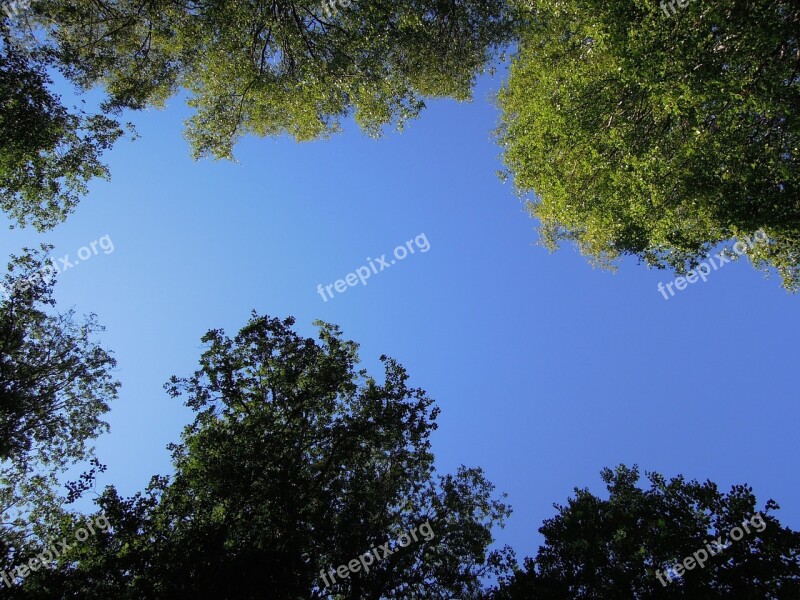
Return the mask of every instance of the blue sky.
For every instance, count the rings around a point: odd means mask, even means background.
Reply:
[[[122,142],[107,156],[112,182],[98,182],[67,222],[46,235],[19,229],[3,234],[0,250],[6,255],[45,240],[57,245],[53,255],[62,256],[108,234],[114,243],[114,253],[99,254],[60,275],[56,290],[59,308],[96,313],[107,328],[103,343],[115,351],[123,389],[109,416],[112,432],[98,441],[99,457],[110,466],[100,484],[114,483],[126,495],[144,488],[151,475],[171,470],[166,446],[190,419],[189,411],[167,396],[162,386],[171,375],[187,375],[196,369],[202,334],[212,327],[238,331],[253,309],[277,317],[296,316],[301,333],[315,336],[315,318],[339,324],[347,337],[360,343],[362,363],[378,375],[379,355],[392,355],[408,368],[412,385],[425,388],[443,410],[432,441],[440,470],[453,472],[459,464],[481,466],[514,508],[514,515],[496,537],[523,555],[533,554],[541,539],[536,529],[577,486],[602,491],[599,471],[606,466],[638,463],[642,469],[715,481],[726,491],[733,483],[750,483],[762,504],[771,497],[783,507],[777,517],[795,529],[800,528],[799,466],[795,437],[800,411],[796,399],[800,301],[742,260],[725,267],[666,301],[656,288],[673,277],[624,260],[616,274],[594,269],[571,246],[553,254],[535,245],[536,226],[509,185],[499,181],[500,150],[490,136],[499,116],[490,98],[500,79],[481,79],[473,103],[435,102],[401,134],[391,131],[378,142],[365,137],[349,122],[343,135],[317,143],[247,138],[236,147],[237,162],[192,161],[181,128],[189,112],[177,98],[167,109],[132,115],[141,139]],[[324,303],[316,285],[327,285],[423,233],[431,246]]]

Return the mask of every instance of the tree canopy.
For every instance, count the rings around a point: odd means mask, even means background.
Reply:
[[[418,116],[428,98],[470,99],[475,79],[508,44],[518,45],[507,85],[498,96],[503,115],[498,134],[509,173],[523,195],[534,194],[529,211],[541,221],[541,241],[551,249],[572,241],[594,262],[607,267],[628,254],[651,266],[689,272],[718,244],[763,230],[770,239],[745,253],[762,270],[777,269],[787,290],[800,288],[800,206],[798,202],[798,116],[800,105],[800,55],[797,51],[800,10],[791,0],[713,4],[694,2],[675,10],[642,0],[397,0],[275,0],[268,2],[75,1],[43,0],[29,7],[23,28],[1,16],[0,95],[4,110],[0,125],[0,206],[16,222],[46,229],[65,219],[92,178],[109,175],[99,157],[122,133],[116,119],[122,110],[161,106],[183,91],[194,110],[185,130],[195,157],[231,158],[236,141],[245,134],[313,140],[340,131],[342,120],[352,116],[370,136]],[[105,98],[100,115],[67,110],[51,91],[48,69],[57,71],[84,91],[101,86]],[[23,38],[33,50],[17,50]]]
[[[73,464],[93,463],[95,471],[103,468],[95,460],[91,441],[107,429],[103,416],[116,396],[119,383],[111,376],[116,360],[94,339],[102,329],[93,314],[79,322],[73,312],[52,315],[53,269],[43,256],[50,247],[44,246],[41,251],[29,251],[11,260],[0,294],[0,458],[0,572],[10,566],[31,543],[33,534],[43,536],[43,529],[53,525],[54,517],[63,513],[61,507],[77,499],[86,488],[79,482],[69,484],[66,497],[61,494],[62,483],[60,477]]]
[[[119,384],[110,374],[116,363],[114,358],[93,339],[102,330],[93,314],[79,324],[72,311],[59,315],[51,314],[47,307],[53,306],[52,289],[55,269],[43,255],[50,247],[45,246],[41,251],[26,251],[22,256],[13,257],[2,289],[3,298],[0,302],[0,402],[0,460],[18,464],[61,465],[87,456],[86,442],[104,431],[106,426],[101,419],[115,397]]]
[[[499,96],[504,118],[498,133],[508,169],[521,192],[536,194],[528,208],[541,222],[541,242],[554,249],[563,241],[573,242],[597,264],[610,265],[620,256],[631,255],[655,267],[671,267],[682,273],[695,265],[718,243],[765,229],[771,242],[748,253],[755,265],[776,268],[791,291],[799,286],[800,221],[798,144],[800,105],[800,9],[795,1],[785,0],[750,2],[693,2],[671,14],[654,1],[624,0],[519,0],[529,11],[506,87]]]
[[[341,118],[352,115],[365,131],[376,136],[386,124],[401,125],[421,112],[425,98],[452,97],[460,100],[469,99],[475,76],[485,69],[497,48],[511,40],[513,19],[505,0],[362,0],[349,2],[315,0],[254,2],[186,2],[126,0],[64,2],[47,0],[38,5],[38,17],[48,30],[51,48],[65,74],[85,88],[101,83],[109,93],[108,109],[161,105],[181,88],[188,91],[190,104],[197,110],[188,123],[187,133],[196,156],[230,157],[236,138],[246,133],[272,136],[287,133],[301,141],[318,138],[339,130]]]
[[[508,580],[491,596],[492,600],[616,600],[633,597],[639,600],[748,598],[787,600],[800,597],[800,533],[782,526],[770,513],[779,507],[770,499],[759,509],[751,487],[737,484],[726,495],[712,482],[686,481],[681,475],[669,480],[657,473],[648,474],[650,489],[639,488],[639,468],[621,466],[614,471],[606,469],[601,473],[609,494],[607,499],[596,496],[587,489],[577,489],[566,505],[555,505],[557,516],[547,520],[539,530],[545,539],[535,558],[526,560],[525,568]],[[676,564],[686,564],[688,568],[671,570]]]
[[[195,156],[231,157],[236,140],[247,132],[262,136],[292,135],[300,141],[324,137],[339,130],[341,120],[352,115],[367,133],[377,136],[385,125],[401,126],[423,110],[426,98],[470,99],[475,77],[487,68],[497,50],[511,40],[513,18],[505,0],[404,0],[263,2],[189,2],[112,0],[108,2],[42,0],[13,15],[0,13],[0,135],[0,207],[15,224],[50,230],[73,211],[90,180],[110,176],[100,157],[124,133],[117,119],[122,110],[162,106],[179,92],[186,92],[195,113],[186,130]],[[85,92],[100,85],[105,98],[97,115],[66,108],[52,90],[51,73],[58,72]]]
[[[498,95],[503,119],[497,132],[509,174],[540,224],[544,245],[576,244],[594,263],[609,267],[625,256],[685,274],[719,244],[763,232],[764,241],[744,251],[755,267],[778,270],[788,290],[800,290],[800,208],[798,159],[800,92],[800,7],[792,0],[694,2],[673,11],[650,0],[58,0],[37,0],[21,14],[0,13],[0,207],[14,224],[47,231],[69,216],[93,179],[109,176],[101,157],[123,133],[118,120],[125,111],[159,107],[184,93],[193,112],[185,130],[195,157],[229,158],[242,135],[291,136],[299,141],[329,137],[350,117],[372,136],[419,116],[429,98],[470,99],[475,79],[507,44],[517,43],[508,83]],[[108,428],[103,418],[118,393],[114,358],[96,339],[102,329],[94,317],[53,311],[53,272],[43,248],[12,257],[0,304],[0,579],[16,566],[13,590],[2,588],[3,598],[37,600],[95,597],[118,600],[203,598],[341,600],[558,600],[800,598],[800,534],[778,523],[772,499],[760,506],[747,484],[721,493],[716,485],[648,473],[649,489],[640,488],[638,467],[603,470],[607,499],[580,488],[540,529],[545,543],[520,567],[509,548],[494,548],[493,529],[504,524],[511,510],[480,468],[462,466],[453,473],[437,472],[430,439],[440,412],[424,390],[410,386],[407,370],[385,355],[380,378],[361,367],[357,343],[344,339],[338,327],[318,321],[318,338],[305,338],[294,330],[295,321],[254,314],[233,338],[220,329],[207,332],[197,372],[167,382],[167,395],[184,401],[194,418],[170,446],[173,470],[129,498],[110,485],[95,500],[109,526],[65,550],[44,568],[20,574],[18,567],[46,552],[51,539],[70,535],[82,517],[66,508],[90,489],[104,467],[93,454],[92,441]],[[94,114],[64,105],[53,84],[61,75],[82,94],[98,88],[103,100]],[[62,488],[69,467],[89,464],[90,469]],[[373,551],[376,559],[359,569],[352,565]]]
[[[72,212],[87,189],[88,182],[95,178],[108,178],[108,170],[100,161],[101,156],[123,133],[116,120],[104,114],[90,114],[77,110],[71,113],[51,90],[52,81],[47,71],[48,62],[40,52],[30,52],[22,45],[25,35],[10,28],[9,16],[0,16],[0,108],[0,207],[16,225],[31,225],[40,231],[49,229],[61,222]]]
[[[37,572],[25,581],[25,590],[37,598],[80,597],[90,589],[92,597],[105,598],[313,598],[388,599],[478,597],[482,577],[498,572],[508,559],[504,552],[488,552],[492,527],[502,522],[509,510],[479,469],[462,467],[456,474],[436,475],[429,439],[438,411],[423,390],[408,387],[406,371],[392,359],[383,356],[384,381],[379,383],[358,366],[357,345],[341,338],[337,327],[320,323],[320,342],[295,334],[292,319],[280,320],[255,315],[233,340],[217,329],[206,334],[200,369],[190,378],[173,378],[167,386],[171,396],[184,398],[197,417],[184,431],[181,442],[171,446],[175,469],[172,477],[155,477],[145,492],[127,500],[111,488],[98,501],[114,532],[91,538],[57,570]],[[321,573],[345,564],[427,522],[434,535],[402,547],[365,570],[337,579],[326,592]]]

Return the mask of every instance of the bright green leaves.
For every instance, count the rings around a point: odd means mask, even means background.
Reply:
[[[778,267],[788,290],[798,287],[797,254],[800,207],[797,203],[799,92],[796,20],[794,4],[778,1],[747,7],[709,7],[694,3],[669,20],[654,2],[576,0],[557,3],[543,0],[536,2],[511,71],[509,83],[499,97],[504,116],[499,135],[507,165],[521,192],[535,192],[537,199],[529,205],[532,214],[542,221],[542,241],[553,249],[563,240],[573,241],[592,259],[607,266],[624,254],[636,255],[651,265],[684,270],[703,257],[709,247],[740,234],[751,234],[763,226],[772,241],[763,261],[751,256],[758,265]]]
[[[158,105],[180,88],[190,90],[190,103],[197,111],[188,123],[187,134],[195,156],[231,157],[237,138],[248,133],[264,136],[290,135],[298,140],[313,140],[339,131],[341,120],[351,115],[369,135],[378,135],[387,124],[399,126],[418,115],[428,97],[470,98],[472,84],[500,46],[510,41],[513,20],[503,0],[400,0],[361,0],[346,7],[336,5],[327,13],[322,1],[274,2],[190,2],[183,6],[161,1],[143,3],[119,0],[106,3],[78,2],[68,8],[52,2],[45,10],[57,24],[51,32],[61,61],[69,65],[69,76],[86,87],[102,82],[111,95],[108,107]]]

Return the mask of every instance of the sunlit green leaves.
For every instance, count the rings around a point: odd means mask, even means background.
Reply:
[[[781,0],[743,4],[693,2],[668,19],[655,2],[576,0],[533,2],[507,86],[499,96],[504,115],[499,134],[507,165],[521,191],[536,193],[529,210],[542,222],[542,242],[554,249],[563,240],[575,242],[593,261],[610,266],[619,255],[633,255],[655,266],[686,270],[720,242],[764,228],[773,244],[751,256],[756,265],[778,267],[788,290],[800,285],[797,241],[800,224],[798,197],[798,115],[800,107],[797,6]]]
[[[503,0],[362,0],[326,11],[321,1],[289,1],[189,2],[182,6],[163,0],[144,3],[121,0],[100,4],[86,0],[65,6],[54,1],[42,10],[57,24],[51,29],[59,60],[69,65],[69,75],[86,87],[102,82],[110,93],[109,107],[158,105],[181,88],[190,90],[190,104],[197,110],[186,128],[195,156],[230,157],[236,140],[247,132],[263,136],[291,135],[298,140],[316,139],[338,131],[342,119],[351,115],[368,134],[377,136],[386,125],[401,125],[419,114],[427,97],[470,98],[474,77],[484,69],[496,49],[510,40],[512,19]]]

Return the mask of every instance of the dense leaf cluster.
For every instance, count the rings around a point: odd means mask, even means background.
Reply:
[[[473,81],[491,59],[493,51],[510,39],[512,18],[504,0],[361,0],[333,9],[320,0],[236,2],[197,2],[115,0],[101,3],[88,0],[66,3],[52,0],[43,4],[42,14],[56,24],[50,31],[60,60],[72,78],[86,87],[102,82],[109,92],[109,107],[139,107],[162,103],[180,89],[187,89],[196,112],[187,125],[195,156],[231,157],[235,140],[244,133],[273,136],[287,133],[302,141],[317,138],[339,130],[341,118],[352,115],[365,131],[376,136],[386,124],[401,124],[418,115],[428,97],[470,98]]]
[[[329,594],[350,599],[474,597],[481,591],[481,580],[507,561],[502,552],[488,552],[492,528],[509,513],[479,469],[465,467],[450,475],[436,475],[428,439],[438,412],[422,390],[407,387],[405,369],[384,356],[385,380],[378,382],[357,367],[356,344],[341,339],[337,327],[321,324],[319,342],[299,336],[290,329],[294,321],[255,316],[233,340],[220,331],[208,332],[200,370],[188,379],[173,378],[167,387],[172,396],[182,396],[197,415],[172,450],[175,472],[170,478],[155,477],[145,494],[124,500],[110,487],[98,502],[114,526],[113,533],[92,538],[76,552],[74,568],[67,559],[60,570],[40,572],[25,582],[26,589],[40,598],[79,598],[90,591],[95,598],[264,598],[324,598]],[[336,583],[324,594],[320,572],[340,565],[428,521],[436,537],[402,548],[383,561]]]
[[[89,115],[82,111],[70,112],[50,90],[52,82],[46,70],[46,61],[36,58],[7,37],[0,45],[0,209],[21,226],[30,225],[41,231],[53,227],[62,221],[73,211],[81,196],[87,192],[87,183],[94,178],[109,178],[108,170],[100,161],[100,157],[123,133],[115,120],[103,114]]]
[[[536,556],[517,568],[511,549],[491,549],[493,528],[502,524],[511,511],[479,468],[462,467],[454,474],[437,475],[429,440],[438,412],[423,390],[407,386],[407,372],[391,358],[383,357],[384,375],[381,383],[358,367],[357,344],[342,339],[339,328],[319,322],[319,340],[301,337],[291,329],[295,321],[256,315],[233,339],[218,329],[207,333],[199,370],[187,378],[173,377],[165,387],[172,397],[182,398],[196,416],[172,446],[174,474],[154,477],[145,491],[125,499],[112,485],[95,500],[112,527],[72,546],[47,567],[24,575],[3,597],[25,599],[251,598],[381,600],[460,598],[480,600],[731,598],[795,599],[800,591],[800,534],[781,526],[772,513],[779,507],[770,500],[760,509],[749,486],[735,486],[725,495],[713,484],[649,474],[650,490],[640,489],[636,467],[604,471],[608,500],[581,489],[540,530],[546,540]],[[82,517],[58,506],[51,491],[47,503],[38,502],[35,527],[7,527],[2,566],[7,570],[46,551],[48,538],[70,538]],[[659,582],[656,574],[759,512],[765,525],[668,588]],[[367,570],[354,571],[327,587],[322,575],[423,524],[428,523],[435,536],[395,550]],[[70,501],[91,488],[100,465],[95,461],[92,470],[70,486]],[[32,485],[25,492],[34,498],[43,493]]]
[[[718,243],[764,229],[772,241],[749,254],[755,265],[776,267],[790,291],[800,286],[798,269],[800,245],[800,126],[800,7],[792,0],[693,2],[669,19],[654,1],[638,0],[538,0],[524,3],[530,10],[507,86],[499,97],[504,113],[499,135],[508,167],[521,191],[536,193],[529,210],[541,221],[542,242],[554,249],[563,240],[574,242],[597,263],[607,265],[621,255],[633,255],[653,266],[676,268],[680,273],[694,266]]]
[[[723,493],[711,482],[687,481],[681,476],[668,480],[658,473],[648,474],[650,489],[638,487],[639,469],[621,466],[614,471],[607,469],[601,474],[607,486],[608,498],[602,498],[579,488],[565,506],[556,505],[557,515],[546,521],[540,530],[546,540],[534,559],[527,559],[524,568],[506,581],[493,596],[491,600],[607,600],[630,599],[644,600],[693,599],[788,599],[800,597],[800,533],[782,526],[770,513],[779,507],[771,500],[759,509],[751,487],[735,485],[728,494]],[[669,581],[663,571],[707,548],[716,539],[729,546],[710,557],[701,569],[695,566]],[[752,519],[757,513],[762,517],[741,540],[733,541],[729,536],[731,531]]]

